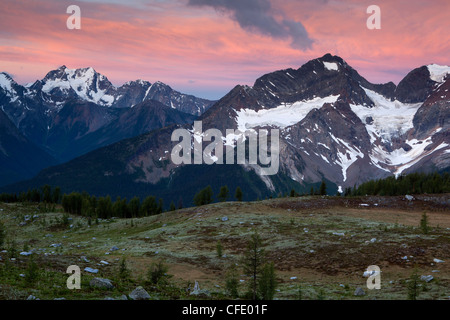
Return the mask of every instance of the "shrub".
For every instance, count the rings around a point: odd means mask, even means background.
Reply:
[[[168,270],[168,266],[166,266],[161,260],[156,263],[152,263],[148,270],[147,277],[148,280],[151,284],[156,285],[165,285],[171,276],[167,274]]]

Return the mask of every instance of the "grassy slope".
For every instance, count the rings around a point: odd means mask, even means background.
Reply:
[[[418,297],[428,299],[448,299],[450,283],[450,211],[445,206],[448,196],[442,195],[431,200],[423,197],[410,203],[400,197],[336,198],[289,198],[240,203],[234,202],[218,203],[196,208],[188,208],[155,216],[130,220],[108,220],[89,226],[84,218],[72,216],[72,229],[58,226],[62,213],[37,212],[37,205],[0,203],[0,219],[6,223],[9,239],[14,239],[19,253],[26,244],[38,253],[35,258],[41,271],[40,279],[36,284],[28,285],[20,274],[25,274],[30,257],[18,256],[16,261],[11,262],[9,272],[0,276],[0,299],[23,299],[32,294],[42,299],[62,297],[69,299],[101,299],[129,294],[137,285],[142,285],[153,295],[161,299],[189,299],[185,289],[195,281],[212,293],[212,298],[224,298],[224,275],[230,264],[239,262],[250,236],[256,229],[264,241],[268,259],[275,263],[278,283],[277,299],[296,299],[300,285],[303,299],[316,299],[322,296],[327,299],[407,299],[406,281],[417,266],[419,275],[433,275],[434,279]],[[113,290],[91,289],[88,283],[94,276],[82,270],[82,289],[74,291],[66,289],[67,267],[72,264],[100,269],[98,276],[112,279],[117,287]],[[171,281],[173,287],[162,289],[153,287],[146,282],[146,272],[151,263],[163,259],[169,267],[169,274],[175,275]],[[382,290],[366,290],[366,279],[362,275],[368,266],[375,264],[382,269]],[[119,283],[116,277],[119,261],[125,256],[132,273],[132,283]],[[425,236],[418,227],[423,212],[427,212],[432,230]],[[23,226],[18,226],[27,214],[40,216]],[[216,257],[216,244],[219,239],[226,257]],[[361,297],[352,296],[356,287],[362,287],[368,295]],[[241,280],[240,292],[244,293],[247,277],[239,270]],[[4,267],[7,253],[2,252],[0,266]],[[434,258],[442,259],[444,263],[433,263]],[[110,265],[101,265],[100,260],[108,261]],[[112,246],[117,246],[120,250],[110,251]],[[61,242],[61,247],[50,247]],[[89,262],[85,262],[82,256],[86,256]],[[221,221],[226,216],[229,220]]]

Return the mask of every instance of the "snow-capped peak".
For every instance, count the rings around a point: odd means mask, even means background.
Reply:
[[[113,86],[106,77],[98,73],[91,67],[76,69],[70,69],[65,66],[60,66],[55,72],[49,73],[43,81],[42,91],[48,93],[56,88],[63,91],[68,91],[72,88],[79,97],[87,101],[93,102],[98,104],[110,106],[114,101],[114,97],[106,94],[107,89]]]
[[[447,75],[450,74],[450,67],[448,66],[443,66],[435,64],[432,64],[427,66],[428,69],[430,73],[430,79],[434,81],[439,83],[443,83],[444,82]]]

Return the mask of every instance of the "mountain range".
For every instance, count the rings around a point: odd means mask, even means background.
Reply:
[[[161,83],[152,85],[144,81],[129,82],[118,89],[91,68],[72,70],[63,67],[48,73],[44,79],[27,86],[20,86],[5,73],[0,74],[0,104],[10,123],[0,117],[0,127],[15,125],[17,137],[50,155],[48,165],[60,162],[65,163],[44,169],[32,179],[2,188],[9,191],[20,191],[46,183],[60,186],[64,191],[85,190],[96,195],[126,196],[155,194],[167,202],[180,200],[190,203],[195,192],[209,184],[216,191],[222,185],[228,185],[231,191],[238,186],[242,187],[246,199],[254,199],[295,190],[302,193],[326,180],[330,195],[369,180],[418,171],[446,171],[450,166],[450,67],[432,64],[414,69],[398,83],[373,84],[366,80],[340,57],[327,54],[322,57],[309,61],[297,69],[285,69],[264,75],[256,80],[253,86],[238,85],[218,101],[214,102],[177,93]],[[170,153],[175,143],[171,141],[171,134],[177,127],[192,130],[194,120],[202,120],[203,132],[212,127],[223,132],[227,129],[254,130],[275,128],[280,130],[280,168],[278,174],[271,176],[260,175],[256,167],[250,164],[222,165],[175,165],[170,159]]]
[[[174,123],[184,123],[191,122],[215,102],[177,92],[167,85],[160,82],[152,83],[140,80],[128,82],[119,87],[113,86],[106,77],[98,73],[93,68],[71,69],[64,66],[49,72],[43,79],[24,86],[17,84],[10,75],[4,72],[0,73],[0,106],[2,111],[24,137],[54,160],[40,165],[31,164],[34,153],[22,153],[24,167],[17,171],[17,178],[12,180],[18,181],[24,178],[30,178],[40,170],[52,164],[65,162],[94,149]],[[12,182],[0,177],[0,186]],[[0,125],[6,128],[9,124],[2,121]],[[34,169],[30,171],[27,167],[27,161]],[[33,174],[23,175],[23,172],[28,172]]]

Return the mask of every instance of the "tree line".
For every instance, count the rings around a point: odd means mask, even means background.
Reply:
[[[163,199],[158,199],[154,196],[147,196],[142,202],[139,197],[134,197],[129,201],[125,198],[118,197],[113,202],[110,196],[98,197],[91,195],[86,192],[73,192],[69,194],[61,194],[60,186],[53,188],[49,185],[45,185],[40,188],[35,188],[18,194],[14,193],[6,193],[0,194],[0,201],[9,203],[20,202],[27,202],[51,204],[61,204],[64,212],[93,218],[98,218],[107,219],[112,217],[123,218],[136,218],[159,214],[165,211],[164,206]],[[193,201],[196,206],[211,204],[214,200],[214,194],[210,185],[205,188],[200,190],[194,197]],[[222,186],[217,197],[218,201],[227,201],[230,197],[230,192],[227,186]],[[234,194],[236,201],[242,201],[243,197],[243,193],[240,187],[237,187]],[[177,206],[172,200],[169,207],[169,211],[183,208],[183,204],[180,199]]]
[[[391,196],[396,196],[408,194],[422,194],[427,193],[431,194],[446,193],[450,193],[450,175],[447,171],[441,174],[437,173],[413,173],[396,177],[392,176],[384,179],[373,180],[363,183],[356,188],[347,188],[344,193],[344,195],[360,196],[368,195]]]

